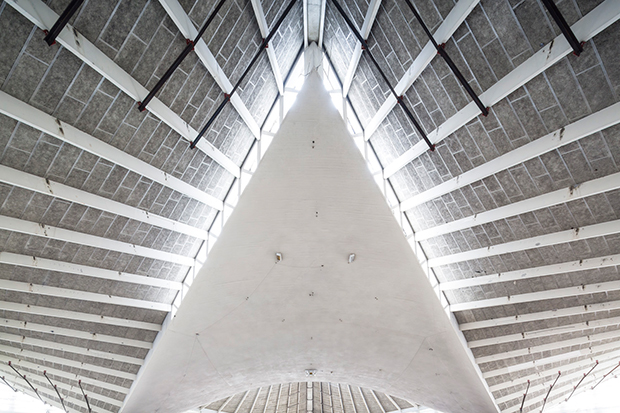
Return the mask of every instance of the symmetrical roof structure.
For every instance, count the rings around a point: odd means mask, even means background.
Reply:
[[[276,0],[226,0],[201,39],[142,113],[136,109],[211,14],[217,0],[85,0],[51,47],[43,40],[70,0],[3,0],[0,7],[0,310],[0,374],[21,390],[35,395],[8,363],[29,379],[42,398],[59,406],[60,400],[42,372],[51,378],[71,411],[89,411],[78,383],[79,379],[94,411],[119,411],[158,335],[179,306],[284,114],[284,99],[277,99],[301,48],[315,40],[324,48],[350,102],[343,110],[367,156],[377,180],[447,312],[501,412],[518,412],[527,390],[523,412],[567,398],[584,374],[596,366],[579,387],[584,389],[602,378],[620,360],[620,126],[620,3],[616,0],[561,0],[554,1],[584,49],[578,57],[540,0],[415,0],[416,10],[490,113],[485,117],[436,51],[404,0],[347,0],[339,3],[362,35],[385,77],[377,70],[332,1],[298,0],[237,90],[194,150],[188,146],[232,89],[289,3]],[[431,151],[400,106],[408,108],[436,149]]]

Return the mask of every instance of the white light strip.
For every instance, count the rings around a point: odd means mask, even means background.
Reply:
[[[142,101],[150,92],[68,23],[56,38],[58,42],[136,101]],[[59,17],[53,10],[40,0],[7,0],[7,4],[9,4],[21,14],[43,30],[50,30]],[[190,142],[194,140],[198,133],[178,115],[157,98],[153,98],[146,108],[153,114]],[[240,173],[239,167],[230,159],[207,141],[203,139],[197,145],[204,153],[235,176],[238,177]]]
[[[175,177],[170,175],[135,157],[41,111],[11,96],[0,90],[0,113],[1,113],[38,130],[111,162],[145,177],[164,186],[179,192],[219,210],[223,209],[223,203],[213,196]]]
[[[479,97],[485,106],[492,106],[539,74],[559,61],[565,56],[572,52],[572,48],[564,36],[560,35],[483,93]],[[620,18],[620,3],[616,0],[607,0],[570,27],[580,41],[587,41],[608,27]],[[432,144],[437,144],[479,115],[480,111],[474,102],[470,103],[433,131],[427,135]],[[386,167],[384,177],[388,178],[425,152],[429,148],[424,141],[420,140],[411,148]]]

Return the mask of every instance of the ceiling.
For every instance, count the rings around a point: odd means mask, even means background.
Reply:
[[[430,152],[331,1],[324,3],[297,2],[231,99],[194,151],[188,146],[238,80],[288,2],[227,0],[202,38],[143,113],[136,108],[208,17],[215,1],[85,1],[55,44],[48,48],[41,29],[49,29],[70,1],[11,0],[0,3],[0,308],[0,370],[11,384],[34,394],[6,363],[10,361],[52,404],[59,401],[43,370],[58,387],[69,410],[88,411],[78,384],[80,379],[94,411],[119,411],[157,337],[174,314],[220,230],[252,172],[263,124],[304,41],[304,34],[315,40],[316,12],[326,50],[364,130],[370,157],[377,155],[387,197],[433,285],[501,411],[517,412],[529,383],[523,412],[541,408],[550,386],[562,371],[546,403],[564,401],[584,374],[598,363],[579,388],[592,386],[617,364],[620,357],[620,220],[620,107],[617,102],[620,92],[620,6],[617,1],[564,0],[555,2],[585,49],[577,58],[539,0],[471,0],[415,1],[419,13],[490,113],[482,116],[402,1],[343,1],[343,7],[368,41],[369,49],[393,87],[437,148]]]

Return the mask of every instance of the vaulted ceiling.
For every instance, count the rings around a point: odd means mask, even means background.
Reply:
[[[57,405],[61,402],[43,372],[56,384],[69,410],[88,412],[79,379],[94,411],[118,412],[157,336],[180,303],[256,165],[268,113],[280,110],[276,99],[301,47],[318,36],[339,78],[362,127],[370,159],[377,156],[377,179],[453,322],[501,411],[517,412],[527,391],[523,412],[566,399],[582,377],[594,367],[579,389],[594,385],[620,361],[620,106],[620,4],[614,0],[563,0],[555,2],[585,50],[577,57],[540,0],[415,0],[420,15],[490,113],[485,117],[431,44],[404,0],[342,0],[342,7],[360,31],[390,85],[384,79],[331,1],[297,2],[227,104],[194,150],[188,147],[234,86],[289,3],[284,1],[227,0],[193,50],[142,113],[137,107],[212,13],[216,0],[85,1],[52,47],[42,40],[70,0],[11,0],[0,3],[0,374],[15,387],[35,395],[11,367],[26,375],[43,399]],[[408,108],[436,149],[430,150],[401,107]],[[390,88],[403,99],[399,105]]]

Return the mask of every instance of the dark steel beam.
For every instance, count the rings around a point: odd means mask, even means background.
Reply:
[[[450,68],[453,73],[478,107],[483,115],[484,116],[488,116],[489,112],[489,108],[482,104],[479,98],[473,90],[460,71],[448,54],[445,49],[445,44],[439,44],[435,41],[434,37],[426,25],[410,0],[405,0],[406,3],[423,29],[429,39],[439,54]]]
[[[194,40],[186,39],[186,46],[184,49],[149,93],[141,102],[138,102],[138,108],[140,111],[144,111],[148,104],[170,78],[174,72],[180,65],[190,52],[194,50],[194,46],[198,42],[221,8],[226,0],[220,0],[198,33]]]
[[[82,4],[84,0],[72,0],[66,8],[50,30],[45,32],[46,36],[45,35],[44,39],[49,46],[55,44],[55,40],[71,18]]]
[[[564,18],[562,14],[555,4],[553,0],[541,0],[554,20],[573,49],[573,54],[579,57],[583,50],[583,43],[579,42],[574,34],[572,30]]]
[[[431,143],[426,134],[406,105],[403,96],[399,96],[395,91],[385,74],[372,54],[365,39],[361,35],[353,23],[337,1],[338,0],[332,0],[332,2],[355,36],[362,45],[363,50],[366,51],[368,56],[371,60],[381,76],[388,86],[391,92],[409,119],[428,146],[431,151],[435,151],[435,145]]]
[[[45,377],[56,392],[59,398],[64,411],[67,413],[67,410],[62,397],[56,385],[53,384],[51,380],[47,375],[45,369],[43,372],[44,377]]]
[[[83,389],[81,385],[81,380],[78,380],[78,384],[85,400],[86,402],[89,413],[92,413],[92,410],[90,406],[88,398]]]
[[[528,380],[527,383],[527,387],[523,396],[522,402],[520,406],[519,412],[522,413],[525,400],[530,387],[530,380]]]
[[[263,41],[259,47],[257,52],[229,94],[225,94],[223,101],[221,103],[208,121],[198,134],[194,141],[190,143],[190,148],[195,148],[197,144],[207,131],[229,101],[262,53],[262,51],[268,47],[269,42],[276,33],[280,26],[295,4],[298,0],[291,0],[289,4],[275,24],[268,35]]]
[[[571,398],[574,393],[581,384],[586,377],[597,367],[599,363],[598,360],[596,360],[595,364],[586,374],[585,372],[582,378],[581,378],[577,384],[573,389],[569,396],[566,400],[567,401]]]
[[[543,411],[549,396],[553,388],[557,382],[561,375],[561,372],[558,372],[558,374],[553,384],[551,384],[549,389],[544,399],[543,398],[543,403],[541,408],[540,413],[544,412]]]

